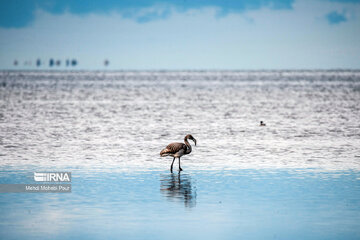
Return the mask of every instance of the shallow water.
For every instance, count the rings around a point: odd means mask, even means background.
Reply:
[[[327,173],[312,172],[302,169],[296,170],[272,170],[190,171],[181,174],[164,171],[151,171],[124,173],[95,173],[79,171],[73,172],[72,193],[43,194],[29,193],[9,193],[1,195],[0,233],[3,239],[168,239],[182,239],[186,238],[213,239],[359,239],[360,211],[360,172],[346,171]],[[1,181],[8,183],[12,181],[12,176],[22,175],[17,171],[1,172]],[[17,179],[17,183],[26,181],[26,179]]]
[[[356,71],[302,71],[296,72],[284,71],[274,72],[77,72],[1,72],[0,77],[0,135],[1,164],[5,166],[21,166],[31,164],[53,166],[87,166],[100,169],[109,168],[133,169],[154,168],[160,170],[168,166],[170,161],[158,157],[161,149],[171,142],[182,141],[184,136],[191,132],[199,142],[191,157],[184,157],[187,168],[196,169],[291,168],[360,169],[360,123],[357,118],[360,114],[360,72]],[[266,122],[266,128],[258,127],[260,119]]]
[[[0,183],[32,183],[33,171],[72,171],[72,194],[0,193],[0,239],[44,238],[53,239],[182,239],[186,238],[229,239],[360,239],[360,122],[360,71],[309,71],[173,72],[0,72]],[[181,141],[189,132],[197,139],[198,144],[190,155],[182,158],[183,173],[169,173],[171,158],[159,158],[159,151],[171,142]],[[266,121],[267,127],[259,127],[259,120]]]

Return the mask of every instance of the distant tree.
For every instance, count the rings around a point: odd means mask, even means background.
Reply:
[[[72,67],[73,66],[76,66],[77,64],[77,60],[75,59],[74,58],[71,62]]]

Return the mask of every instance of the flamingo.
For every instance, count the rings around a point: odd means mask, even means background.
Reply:
[[[183,155],[190,154],[192,150],[192,148],[188,140],[189,139],[193,141],[196,147],[196,139],[191,135],[189,134],[185,136],[184,140],[185,144],[176,142],[170,144],[160,152],[160,156],[162,157],[171,156],[173,157],[173,160],[171,166],[170,171],[171,173],[173,169],[173,165],[176,157],[177,158],[179,159],[179,171],[182,171],[182,169],[180,165],[180,159]]]

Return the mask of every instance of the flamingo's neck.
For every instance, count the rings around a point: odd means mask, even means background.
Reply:
[[[192,149],[192,148],[190,144],[187,139],[186,137],[184,140],[184,141],[187,147],[188,147],[186,151],[186,155],[187,154],[191,153]]]

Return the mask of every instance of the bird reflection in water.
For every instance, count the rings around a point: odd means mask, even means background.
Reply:
[[[161,175],[160,189],[163,195],[167,197],[167,199],[171,201],[176,200],[184,201],[185,207],[196,207],[196,188],[192,185],[191,178],[189,174],[180,174],[180,172],[177,174],[174,173]]]

